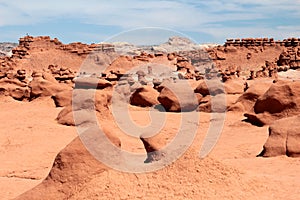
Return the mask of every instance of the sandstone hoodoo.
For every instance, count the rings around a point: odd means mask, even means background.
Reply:
[[[63,91],[59,92],[53,96],[52,95],[52,99],[53,99],[56,106],[57,107],[63,107],[71,105],[72,99],[72,92],[74,91],[70,90],[65,90],[67,91]]]
[[[263,149],[262,153],[259,155],[266,157],[281,156],[285,155],[291,157],[300,157],[300,148],[299,144],[300,132],[300,116],[298,115],[299,116],[290,117],[282,119],[275,121],[271,125],[269,129],[269,137],[264,146]]]
[[[198,100],[194,92],[188,82],[184,81],[174,83],[170,82],[169,84],[164,85],[163,89],[161,91],[159,97],[158,95],[158,100],[164,108],[166,111],[175,112],[185,112],[192,111],[196,109],[198,105]]]
[[[229,111],[251,112],[253,111],[253,109],[254,105],[259,97],[265,94],[265,93],[270,87],[273,83],[272,84],[272,80],[260,80],[262,81],[253,82],[252,80],[250,83],[248,80],[247,85],[246,87],[245,85],[245,91],[237,100],[234,105],[232,105],[229,109]],[[250,84],[249,86],[248,83]]]
[[[103,118],[107,118],[108,112],[108,107],[111,102],[111,92],[102,90],[84,89],[76,89],[72,92],[72,96],[68,96],[73,99],[69,99],[67,96],[64,102],[64,98],[57,100],[57,98],[64,93],[57,94],[54,98],[58,104],[72,103],[68,105],[66,104],[63,110],[58,114],[57,119],[58,123],[65,125],[72,126],[77,126],[92,125],[97,123],[97,119],[95,117],[96,112],[100,113]],[[69,93],[65,93],[66,95],[70,95]]]
[[[0,45],[0,118],[5,123],[0,123],[0,198],[5,199],[117,199],[268,199],[299,199],[298,182],[300,149],[299,144],[300,86],[299,82],[300,56],[300,39],[294,38],[277,41],[271,38],[254,38],[228,39],[224,45],[198,45],[187,39],[174,37],[164,44],[151,46],[137,46],[123,42],[94,44],[85,44],[78,42],[64,44],[57,39],[46,36],[35,37],[27,36],[19,40],[19,44],[4,56]],[[211,149],[209,156],[203,159],[199,159],[199,151]],[[122,168],[124,172],[112,169],[111,163]],[[127,159],[129,154],[138,155],[134,160]],[[257,158],[258,154],[269,159]],[[133,173],[126,173],[133,167]],[[168,165],[165,161],[174,161]],[[140,170],[148,173],[136,173]],[[107,150],[114,146],[115,150]],[[105,135],[101,134],[100,127]]]
[[[77,137],[63,150],[57,155],[54,161],[53,166],[49,174],[45,180],[38,186],[34,189],[24,194],[16,199],[39,199],[47,193],[47,199],[67,199],[74,195],[73,190],[74,186],[77,187],[81,187],[87,182],[91,180],[93,175],[98,175],[103,173],[109,170],[109,168],[94,158],[82,143],[81,139]],[[97,129],[90,128],[80,137],[86,137],[85,142],[95,143],[98,142],[99,145],[101,145],[101,140],[98,135],[98,141],[95,141],[95,137],[91,137],[91,133],[96,135]],[[113,144],[119,147],[122,145],[119,139],[106,130],[107,137]],[[85,136],[84,134],[89,134],[89,136]]]
[[[139,88],[131,95],[130,100],[130,104],[132,105],[144,107],[151,107],[160,103],[158,101],[157,99],[160,93],[153,88],[148,86],[144,86],[144,87]]]
[[[209,80],[205,81],[201,81],[200,83],[194,91],[195,93],[199,93],[203,96],[205,96],[209,95],[214,96],[216,95],[225,93],[224,84],[219,80]]]
[[[248,119],[248,121],[254,124],[261,125],[271,124],[275,120],[287,117],[294,116],[300,113],[299,107],[300,103],[300,83],[297,81],[292,82],[290,81],[279,81],[274,84],[267,90],[265,94],[258,98],[253,108],[254,113],[246,113],[245,115]]]
[[[44,79],[41,77],[34,77],[32,81],[28,85],[31,90],[31,97],[32,99],[35,98],[48,96],[52,96],[59,92],[66,90],[64,89],[69,89],[69,87],[64,85],[61,85],[57,83],[53,83]]]
[[[239,97],[237,95],[233,95],[217,94],[219,95],[211,96],[207,96],[200,101],[200,104],[197,110],[201,112],[214,113],[224,113],[232,107],[230,106],[233,106]]]

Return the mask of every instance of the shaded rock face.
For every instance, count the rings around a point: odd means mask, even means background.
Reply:
[[[101,90],[95,90],[97,91],[91,90],[77,89],[73,91],[72,99],[72,104],[67,105],[58,115],[57,118],[58,123],[63,125],[74,126],[78,126],[91,125],[97,123],[97,119],[95,117],[95,112],[98,112],[105,116],[108,114],[108,106],[111,100],[111,96],[110,92]],[[66,101],[70,102],[71,100],[67,99]]]
[[[66,90],[68,91],[63,91],[56,94],[57,95],[52,96],[52,100],[53,99],[56,106],[57,107],[63,107],[71,105],[72,99],[72,90]]]
[[[214,96],[216,95],[225,93],[224,86],[224,84],[220,82],[222,81],[216,80],[208,80],[204,81],[200,81],[199,85],[197,87],[194,91],[195,93],[199,93],[203,96],[211,95]]]
[[[263,96],[258,99],[254,107],[255,114],[256,113],[260,113],[267,112],[271,114],[279,113],[285,111],[283,110],[297,109],[297,105],[299,105],[300,101],[300,83],[298,82],[289,82],[291,83],[284,82],[280,82],[278,83],[273,85]]]
[[[83,78],[76,78],[75,81],[76,88],[94,89],[104,89],[110,87],[112,87],[112,83],[106,80],[90,77],[85,77]]]
[[[300,139],[300,115],[292,117],[281,119],[276,121],[270,126],[269,131],[269,137],[265,144],[263,148],[263,150],[260,156],[269,157],[279,156],[286,155],[290,157],[300,157],[300,147],[299,143]]]
[[[230,106],[229,111],[247,112],[251,112],[258,98],[264,94],[270,87],[273,83],[271,81],[267,81],[265,82],[258,82],[252,83],[249,87],[237,100],[234,105]]]
[[[157,136],[153,138],[149,138],[141,136],[140,138],[142,142],[147,153],[147,157],[145,161],[143,162],[148,163],[149,163],[161,160],[165,155],[165,152],[161,151],[161,150],[166,144],[166,136]]]
[[[153,88],[149,86],[145,86],[143,87],[138,89],[131,95],[130,100],[130,104],[132,105],[144,107],[151,107],[160,103],[158,101],[157,99],[159,95],[159,92]]]
[[[199,106],[197,110],[202,112],[213,113],[223,113],[227,111],[236,101],[239,98],[238,95],[231,95],[219,94],[215,96],[207,96],[207,98],[202,99]]]
[[[47,196],[47,199],[68,199],[74,195],[74,188],[80,189],[84,184],[92,179],[94,175],[98,175],[110,169],[109,168],[94,158],[89,152],[83,144],[79,137],[77,137],[64,149],[57,155],[54,161],[53,166],[49,174],[45,180],[40,184],[32,190],[29,191],[18,197],[17,199],[24,200],[29,199],[40,199]],[[93,142],[98,137],[88,136],[86,138],[84,134],[97,133],[97,129],[93,127],[87,131],[81,136],[85,138],[85,145],[89,142]],[[121,144],[119,139],[106,130],[104,132],[111,143],[120,148]],[[107,139],[105,138],[98,138],[99,148],[103,148],[101,140]]]
[[[280,81],[271,86],[267,92],[263,96],[259,97],[255,104],[253,108],[253,113],[247,113],[244,115],[248,118],[247,120],[251,123],[255,125],[264,125],[271,124],[275,120],[287,117],[294,116],[300,113],[300,82]]]
[[[176,83],[171,83],[165,84],[158,97],[158,100],[165,109],[166,111],[175,112],[187,112],[192,111],[196,109],[198,105],[198,101],[197,97],[189,84],[185,81],[180,81]]]
[[[232,79],[230,80],[229,80],[224,83],[224,87],[226,94],[234,95],[237,94],[243,94],[245,90],[245,81],[238,79]]]
[[[29,86],[31,89],[31,98],[34,98],[46,96],[52,96],[59,92],[65,91],[64,90],[69,87],[67,87],[63,85],[61,85],[57,83],[56,84],[52,82],[46,80],[40,77],[36,77],[30,82]]]

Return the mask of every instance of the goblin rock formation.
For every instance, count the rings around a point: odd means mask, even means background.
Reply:
[[[258,125],[262,125],[271,124],[275,120],[287,117],[298,115],[300,112],[299,108],[300,104],[300,83],[297,81],[293,82],[287,81],[279,81],[271,86],[263,95],[259,97],[254,105],[253,110],[254,113],[246,113],[245,115],[248,119],[248,121],[254,124]]]
[[[298,115],[299,116],[290,117],[275,121],[270,127],[269,130],[269,137],[264,146],[264,149],[260,155],[266,157],[281,156],[286,155],[292,157],[299,157],[300,155],[299,136],[300,138],[299,132],[300,134],[300,116]]]
[[[105,113],[109,112],[112,102],[118,104],[122,101],[137,107],[156,107],[163,106],[166,112],[222,112],[229,111],[243,114],[247,117],[246,121],[259,126],[268,125],[275,120],[299,114],[299,86],[297,81],[282,82],[278,74],[288,70],[297,70],[300,66],[300,47],[299,39],[293,38],[280,41],[265,38],[232,39],[228,39],[224,45],[203,47],[178,38],[172,38],[165,44],[151,48],[147,47],[139,47],[139,53],[119,55],[113,44],[103,43],[90,45],[79,43],[63,44],[57,38],[27,36],[19,40],[19,45],[12,50],[12,56],[0,57],[0,93],[18,100],[31,101],[37,98],[51,97],[57,107],[64,107],[57,117],[59,123],[67,125],[83,125],[94,124],[94,119],[88,117],[91,110],[96,110],[96,114],[108,117]],[[75,95],[81,103],[74,101]],[[123,44],[118,44],[120,49]],[[73,119],[76,113],[77,119]]]
[[[57,123],[68,126],[76,126],[83,141],[87,144],[97,142],[94,151],[103,148],[105,137],[97,137],[99,119],[110,126],[103,130],[112,144],[119,148],[123,146],[144,153],[145,159],[142,164],[155,164],[175,152],[163,149],[177,134],[176,126],[163,130],[157,135],[149,136],[147,132],[139,133],[132,138],[117,128],[116,120],[113,112],[124,107],[133,115],[138,111],[144,115],[149,110],[159,114],[165,114],[167,118],[172,120],[169,126],[182,123],[175,118],[185,115],[202,113],[207,121],[189,121],[184,132],[184,138],[196,126],[204,130],[209,123],[220,120],[207,117],[230,111],[239,125],[224,123],[224,129],[230,129],[221,140],[227,137],[234,138],[244,130],[251,129],[250,133],[265,140],[267,135],[259,135],[254,131],[267,129],[252,126],[269,126],[269,137],[265,143],[252,144],[256,149],[244,145],[240,140],[237,149],[232,155],[255,157],[260,152],[263,157],[282,156],[299,157],[300,86],[299,78],[283,78],[279,75],[287,70],[292,73],[300,71],[300,39],[292,38],[281,41],[265,38],[228,39],[224,45],[206,47],[194,44],[189,40],[176,37],[161,45],[137,47],[129,44],[118,43],[116,48],[113,44],[85,44],[79,43],[63,44],[59,40],[48,37],[35,37],[27,36],[19,40],[19,45],[12,50],[12,54],[0,58],[0,95],[9,96],[18,101],[34,101],[47,100],[57,107],[56,118]],[[189,193],[183,192],[185,198],[197,199],[210,190],[210,194],[216,194],[215,185],[223,189],[224,185],[232,185],[238,190],[233,192],[242,194],[245,190],[240,190],[241,184],[247,192],[251,187],[255,196],[258,186],[249,184],[249,180],[243,182],[238,171],[227,170],[223,165],[210,159],[206,160],[192,157],[190,152],[182,157],[179,163],[174,163],[154,173],[142,174],[120,174],[94,159],[78,137],[56,156],[51,170],[46,179],[36,187],[20,196],[19,199],[42,199],[47,193],[47,199],[82,199],[89,198],[83,191],[96,188],[101,190],[89,192],[95,194],[92,198],[99,199],[105,194],[115,197],[111,183],[117,184],[117,188],[124,188],[126,196],[129,190],[123,187],[139,187],[140,191],[154,187],[151,198],[162,188],[167,193],[177,193],[161,186],[160,182],[165,180],[178,181],[177,189],[188,184]],[[122,160],[113,159],[113,152],[107,152],[118,165]],[[198,134],[193,142],[199,142],[197,138],[202,138],[205,134]],[[197,190],[198,184],[203,184],[202,191]],[[132,199],[129,195],[119,199]],[[180,173],[185,170],[188,177]],[[154,177],[156,182],[148,182]],[[226,198],[235,198],[235,194]],[[228,147],[232,144],[228,139]],[[248,151],[240,151],[243,147]],[[244,194],[239,199],[246,198]],[[232,175],[236,176],[231,182]],[[93,183],[95,187],[88,187]],[[168,198],[173,199],[175,195]]]

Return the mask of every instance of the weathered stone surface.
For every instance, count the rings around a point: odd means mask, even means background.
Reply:
[[[286,81],[278,81],[269,88],[265,94],[258,98],[253,108],[253,113],[246,113],[245,115],[250,123],[255,124],[265,125],[270,124],[275,120],[300,114],[300,82],[294,81],[296,82]]]
[[[41,78],[37,77],[39,78],[35,78],[30,82],[29,86],[31,89],[31,98],[43,97],[48,96],[52,96],[58,93],[59,92],[66,90],[68,87],[57,83],[58,84],[55,84],[42,78]]]
[[[199,106],[197,110],[201,112],[205,112],[209,113],[214,112],[219,113],[223,113],[227,111],[236,101],[239,97],[238,95],[233,95],[219,94],[215,96],[206,96],[210,98],[203,99]]]
[[[239,97],[235,104],[230,107],[229,110],[230,111],[236,111],[245,112],[249,112],[253,110],[254,105],[259,97],[263,95],[270,87],[273,83],[270,81],[259,81],[257,82],[251,83],[251,84],[247,90]]]
[[[157,99],[159,95],[159,92],[153,88],[149,86],[145,86],[143,87],[138,89],[131,95],[130,100],[130,104],[132,105],[144,107],[151,107],[160,103],[158,101]]]
[[[167,111],[175,112],[188,111],[192,111],[196,109],[198,105],[198,100],[194,92],[190,86],[186,81],[180,81],[182,82],[172,83],[166,84],[163,89],[162,89],[158,98],[158,100],[166,110]]]
[[[28,99],[30,96],[30,89],[26,87],[17,87],[15,88],[10,91],[10,96],[17,100],[19,100]]]
[[[111,143],[120,148],[121,144],[120,140],[110,132],[108,130],[104,130],[104,134],[107,136],[102,136],[99,132],[96,127],[92,127],[86,131],[81,135],[81,139],[78,137],[76,138],[56,156],[51,170],[49,174],[45,180],[39,185],[33,189],[23,194],[16,199],[38,199],[47,194],[47,199],[67,199],[74,194],[72,188],[77,187],[81,187],[85,183],[92,179],[93,175],[104,173],[104,172],[109,170],[109,168],[97,160],[91,154],[86,148],[83,144],[81,140],[84,140],[85,145],[91,143],[90,147],[96,147],[92,150],[97,151],[97,148],[106,148],[104,140],[109,140]],[[98,147],[94,146],[97,142]],[[110,153],[114,155],[111,151]],[[35,196],[39,196],[38,198]]]
[[[194,91],[196,92],[194,93],[199,93],[204,96],[209,95],[215,96],[216,95],[220,94],[225,93],[225,89],[224,85],[221,81],[217,80],[208,80],[204,81],[200,81],[199,85],[197,87]]]
[[[89,89],[87,88],[94,89],[104,89],[110,87],[112,87],[112,83],[109,82],[109,81],[101,79],[89,77],[84,77],[82,78],[76,78],[75,83],[75,87],[78,88],[84,88]]]
[[[66,90],[68,91],[63,91],[56,94],[57,95],[52,96],[52,100],[53,99],[56,106],[57,107],[63,107],[71,105],[72,101],[72,94],[73,90]]]
[[[266,157],[270,157],[286,155],[292,157],[300,157],[300,147],[299,143],[300,139],[300,115],[292,117],[281,119],[276,121],[270,126],[269,131],[269,137],[264,146],[264,149],[260,155]]]
[[[233,79],[229,80],[224,83],[224,87],[226,94],[230,94],[232,95],[239,94],[243,94],[245,89],[245,81],[238,79]]]
[[[58,115],[57,119],[58,123],[66,125],[71,126],[89,125],[97,123],[97,119],[95,117],[95,113],[98,112],[104,115],[108,115],[108,106],[111,101],[111,95],[109,92],[101,90],[93,90],[77,89],[73,91],[72,98],[72,104],[67,105]]]

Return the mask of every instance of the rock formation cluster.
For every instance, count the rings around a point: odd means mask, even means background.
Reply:
[[[174,39],[160,47],[170,51],[172,44],[176,42],[180,47],[178,51],[171,52],[164,52],[154,48],[152,52],[144,51],[137,55],[117,55],[113,44],[93,44],[89,45],[80,43],[63,44],[59,40],[48,37],[37,37],[27,36],[19,40],[19,45],[12,50],[12,56],[0,57],[0,94],[11,97],[19,101],[33,101],[39,98],[52,98],[56,107],[63,107],[55,120],[62,125],[86,127],[96,124],[92,110],[98,115],[109,120],[112,116],[108,114],[114,106],[131,106],[138,110],[152,108],[159,112],[200,112],[213,113],[236,112],[238,116],[245,116],[244,121],[256,126],[269,126],[269,138],[263,147],[260,156],[283,156],[298,157],[300,153],[299,142],[300,135],[298,130],[300,111],[300,90],[299,80],[281,80],[280,73],[292,70],[299,71],[300,65],[300,39],[293,38],[280,41],[266,38],[228,39],[224,45],[198,49],[195,45],[189,44],[189,49],[185,50],[183,46],[189,41]],[[90,172],[84,171],[78,175],[72,175],[73,166],[82,169],[82,165],[86,165],[96,173],[108,170],[105,166],[97,164],[86,151],[82,151],[78,138],[68,146],[66,151],[62,151],[57,157],[45,184],[62,179],[70,184],[77,183],[78,176],[84,176]],[[148,154],[158,147],[157,140],[140,137]],[[88,160],[87,162],[77,161],[68,151],[78,154]],[[120,140],[111,133],[107,133],[116,146],[120,146]],[[154,162],[160,159],[160,155],[152,160],[148,158],[147,162]],[[71,174],[64,175],[64,170]],[[85,61],[89,68],[85,69]],[[64,162],[63,158],[67,158],[68,162]],[[39,69],[35,67],[41,65]]]
[[[300,46],[300,38],[290,38],[282,40],[275,41],[274,38],[245,38],[241,39],[237,38],[238,39],[227,39],[225,43],[225,46],[245,47],[256,46],[256,47],[263,46],[276,46],[276,45],[288,47],[296,47]]]
[[[300,157],[299,143],[300,89],[299,79],[291,78],[284,79],[279,75],[284,72],[298,72],[300,67],[300,39],[292,38],[281,41],[265,38],[228,39],[224,45],[201,48],[187,40],[173,38],[162,45],[154,47],[139,47],[138,51],[134,50],[128,54],[118,54],[113,44],[105,43],[87,45],[79,42],[68,44],[64,44],[57,39],[52,39],[47,36],[34,37],[27,36],[19,40],[19,45],[12,50],[12,55],[6,55],[0,58],[0,95],[9,96],[18,101],[34,101],[38,99],[47,99],[60,109],[56,119],[59,124],[70,126],[76,126],[86,131],[81,134],[86,134],[89,142],[94,139],[87,132],[99,133],[95,128],[97,124],[96,117],[106,120],[112,120],[112,114],[113,108],[122,109],[124,105],[133,110],[143,111],[152,109],[156,112],[172,112],[175,116],[179,113],[186,114],[203,112],[216,114],[231,112],[243,120],[249,127],[258,126],[269,126],[269,136],[264,145],[261,144],[261,153],[257,156],[270,157],[277,156]],[[50,198],[67,198],[72,196],[74,191],[70,189],[75,185],[81,190],[98,175],[110,173],[108,167],[95,160],[84,147],[78,137],[56,156],[52,169],[48,176],[39,186],[23,195],[19,199],[31,199],[34,193],[38,199],[45,193],[49,193]],[[137,138],[147,154],[145,163],[158,162],[165,156],[165,152],[155,153],[160,150],[172,136],[168,133],[149,138],[142,134]],[[113,144],[118,147],[122,146],[122,140],[110,130],[104,129],[105,133]],[[222,176],[221,183],[237,173],[229,170],[231,174],[216,173],[216,177]],[[205,166],[198,163],[194,167],[201,166],[200,170],[194,169],[188,173],[195,173],[195,178]],[[127,44],[118,44],[118,49],[136,48]],[[209,161],[216,171],[221,167],[213,161]],[[184,157],[183,162],[191,162]],[[140,175],[133,175],[135,180]],[[180,165],[180,170],[186,167]],[[100,147],[103,140],[99,140]]]

